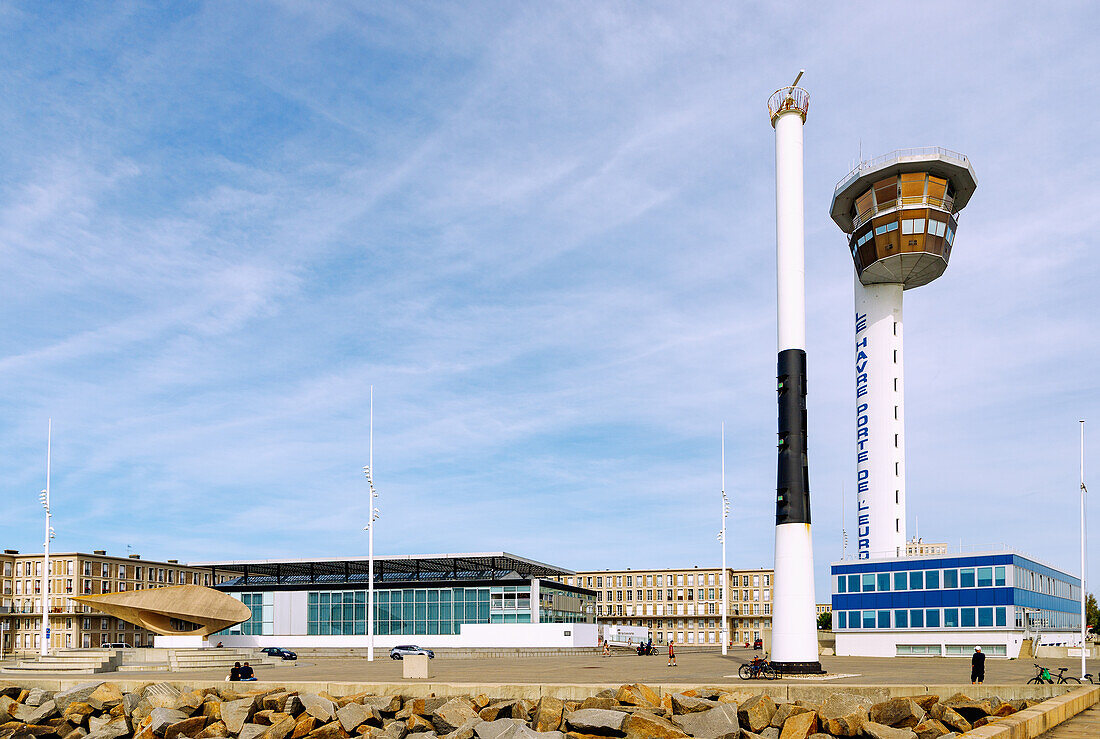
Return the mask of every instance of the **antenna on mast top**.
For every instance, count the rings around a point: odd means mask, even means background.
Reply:
[[[805,69],[800,69],[794,81],[790,87],[796,87],[801,78],[805,72]]]

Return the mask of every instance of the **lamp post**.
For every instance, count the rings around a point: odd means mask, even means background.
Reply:
[[[40,641],[40,656],[47,656],[49,652],[49,613],[50,581],[49,560],[50,540],[55,537],[51,526],[50,489],[50,480],[52,433],[52,420],[50,418],[48,428],[47,455],[46,488],[40,492],[39,498],[45,512],[44,552],[42,602],[42,615]]]
[[[378,517],[378,510],[373,503],[378,496],[373,483],[373,388],[371,385],[370,395],[369,464],[363,468],[368,484],[369,490],[370,518],[365,528],[368,532],[368,602],[367,606],[368,646],[368,661],[374,661],[374,525]]]
[[[723,656],[727,655],[728,651],[727,589],[726,529],[726,521],[729,510],[729,500],[725,492],[724,445],[724,422],[722,426],[721,473],[721,496],[722,500],[721,521],[721,528],[717,537],[722,545],[721,599],[721,627],[720,631],[721,643],[721,651]]]
[[[1081,576],[1081,680],[1085,680],[1087,647],[1086,638],[1087,634],[1086,613],[1086,499],[1084,441],[1084,426],[1085,422],[1082,418],[1079,422],[1080,430],[1080,518]]]

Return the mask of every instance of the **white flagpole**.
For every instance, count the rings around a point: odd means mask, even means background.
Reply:
[[[1087,633],[1086,614],[1086,504],[1084,430],[1085,422],[1082,418],[1079,422],[1080,428],[1080,527],[1081,549],[1081,673],[1081,679],[1085,680],[1087,646],[1086,637]]]
[[[49,610],[50,588],[49,556],[51,533],[50,484],[52,435],[52,418],[48,423],[47,462],[46,487],[40,497],[45,513],[44,563],[43,567],[42,614],[40,641],[40,656],[47,656],[49,652]]]

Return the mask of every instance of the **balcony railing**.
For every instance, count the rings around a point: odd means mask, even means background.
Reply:
[[[968,158],[963,154],[941,147],[913,147],[915,148],[900,149],[870,160],[863,161],[837,183],[834,191],[840,191],[864,172],[877,169],[890,164],[911,158],[924,158],[939,157],[952,160],[966,167],[970,167]]]

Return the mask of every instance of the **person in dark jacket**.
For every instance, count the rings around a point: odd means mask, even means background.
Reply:
[[[253,669],[246,660],[240,670],[240,679],[243,681],[254,681],[256,680]]]
[[[984,682],[985,670],[985,655],[982,651],[980,646],[976,646],[972,659],[972,669],[971,676],[972,684],[981,684]]]
[[[231,681],[241,681],[240,669],[241,671],[241,665],[239,661],[234,663],[234,666],[231,668],[228,680]]]

